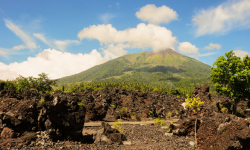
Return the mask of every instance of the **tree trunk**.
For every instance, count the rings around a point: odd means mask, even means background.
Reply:
[[[238,99],[235,99],[234,102],[234,108],[233,106],[234,110],[233,108],[233,114],[236,115],[237,115],[237,105]]]

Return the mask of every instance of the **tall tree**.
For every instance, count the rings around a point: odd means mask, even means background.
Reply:
[[[224,55],[227,57],[221,56],[216,60],[211,69],[212,71],[211,75],[211,79],[215,86],[217,92],[223,95],[226,95],[232,98],[234,102],[233,113],[233,114],[237,114],[237,105],[239,101],[248,98],[249,101],[250,95],[250,56],[249,58],[247,54],[243,59],[243,61],[233,53],[233,49]]]

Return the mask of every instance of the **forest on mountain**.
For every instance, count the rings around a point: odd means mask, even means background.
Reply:
[[[180,89],[193,90],[194,87],[199,84],[204,85],[202,84],[208,83],[213,91],[215,90],[210,78],[211,70],[211,66],[207,65],[192,58],[185,56],[174,51],[170,49],[156,53],[151,52],[144,52],[133,54],[129,54],[109,61],[103,64],[95,66],[87,70],[74,75],[58,79],[57,84],[62,85],[68,85],[72,83],[91,82],[106,83],[104,82],[113,83],[133,83],[146,84],[150,86],[154,86],[173,89]]]

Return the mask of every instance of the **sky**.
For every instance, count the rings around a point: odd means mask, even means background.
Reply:
[[[243,58],[250,53],[250,0],[159,0],[155,1],[149,0],[104,0],[63,0],[45,0],[41,1],[27,0],[14,0],[8,1],[4,0],[0,0],[0,80],[12,80],[18,77],[18,75],[25,77],[31,76],[36,77],[43,72],[47,74],[50,79],[56,79],[76,74],[95,66],[125,55],[147,51],[159,52],[165,49],[170,48],[184,55],[191,57],[212,67],[217,58],[232,50],[233,50],[236,56]]]

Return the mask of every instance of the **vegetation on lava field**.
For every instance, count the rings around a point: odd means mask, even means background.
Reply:
[[[183,88],[174,88],[168,87],[161,85],[150,85],[143,83],[139,83],[133,82],[135,83],[121,82],[96,82],[98,81],[91,82],[69,83],[71,84],[60,85],[56,84],[56,80],[50,80],[45,73],[41,73],[43,74],[39,74],[39,78],[27,77],[29,78],[27,78],[20,76],[14,80],[0,81],[1,82],[5,82],[5,88],[7,87],[11,88],[15,88],[16,91],[21,92],[25,91],[26,90],[34,90],[40,93],[45,92],[50,94],[56,91],[60,93],[63,92],[75,92],[81,90],[90,89],[95,90],[93,91],[100,90],[106,88],[114,88],[114,87],[119,89],[124,88],[127,90],[132,89],[130,90],[151,91],[159,91],[164,93],[177,95],[180,96],[184,96],[187,94],[191,94],[194,88],[195,87]]]
[[[122,133],[122,129],[123,125],[119,119],[118,121],[113,124],[114,128],[116,129],[121,133]]]
[[[189,98],[189,95],[187,95],[187,99],[184,101],[186,102],[185,107],[193,109],[193,113],[194,112],[200,111],[201,107],[201,104],[204,104],[204,102],[201,102],[199,97],[195,98]],[[197,113],[196,113],[195,128],[195,143],[197,147],[196,131],[197,117]]]
[[[162,126],[165,124],[163,120],[162,122],[160,118],[156,118],[155,120],[154,118],[154,122],[157,124],[158,123]]]

